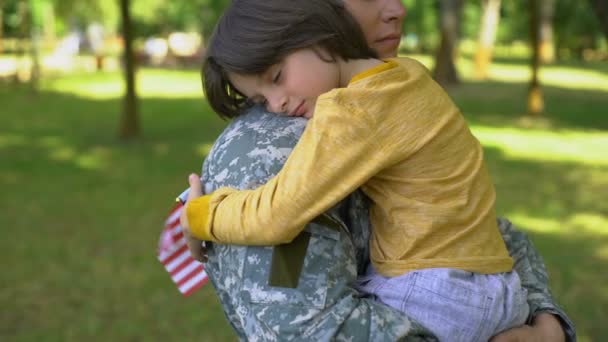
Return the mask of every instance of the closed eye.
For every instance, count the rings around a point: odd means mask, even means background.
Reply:
[[[282,71],[280,68],[279,70],[275,75],[272,80],[273,83],[275,84],[279,83],[281,78],[282,72]]]
[[[255,97],[253,98],[248,98],[247,101],[250,105],[259,105],[266,106],[267,104],[267,100],[263,97]]]

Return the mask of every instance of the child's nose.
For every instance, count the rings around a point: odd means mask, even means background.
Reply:
[[[287,102],[286,97],[282,96],[275,96],[268,99],[268,105],[267,109],[271,112],[278,113],[285,113],[287,108]]]

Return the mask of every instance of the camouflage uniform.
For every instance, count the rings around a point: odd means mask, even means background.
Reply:
[[[369,219],[367,198],[358,190],[306,228],[308,239],[296,285],[292,288],[269,285],[273,260],[277,258],[279,247],[261,247],[212,244],[206,269],[223,305],[226,316],[241,339],[253,341],[282,341],[286,340],[307,341],[435,341],[433,334],[401,313],[358,293],[350,286],[368,262]],[[259,108],[254,108],[247,114],[232,121],[216,142],[203,167],[202,178],[206,181],[205,188],[213,190],[223,186],[245,189],[254,188],[264,183],[280,170],[305,127],[306,120],[281,117],[266,113]],[[525,235],[513,229],[508,221],[502,220],[500,225],[510,251],[516,257],[516,267],[529,293],[531,312],[551,312],[560,316],[567,332],[574,341],[574,327],[565,314],[554,302],[547,287],[547,276],[542,261]]]

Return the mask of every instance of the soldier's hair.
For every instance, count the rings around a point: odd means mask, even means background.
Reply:
[[[252,105],[229,81],[228,73],[247,75],[258,75],[264,73],[269,67],[282,61],[289,54],[301,48],[313,48],[321,58],[318,48],[326,51],[330,58],[329,62],[335,62],[337,57],[344,60],[376,58],[377,54],[367,44],[364,34],[359,25],[345,7],[342,0],[234,0],[219,20],[209,41],[202,69],[203,88],[207,99],[213,110],[223,118],[232,118],[239,115]]]

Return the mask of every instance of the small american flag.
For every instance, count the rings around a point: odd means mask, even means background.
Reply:
[[[188,296],[204,285],[208,282],[208,277],[204,269],[203,264],[193,258],[188,249],[180,224],[180,215],[184,208],[184,204],[181,200],[176,205],[171,211],[165,223],[165,227],[160,237],[158,253],[158,258],[168,272],[180,291],[184,296]]]

